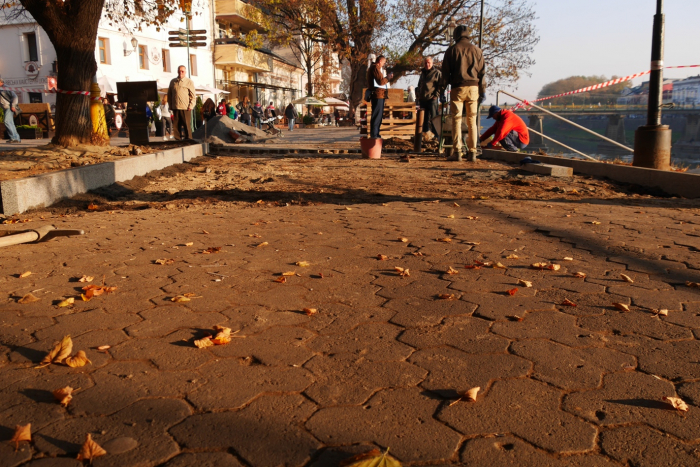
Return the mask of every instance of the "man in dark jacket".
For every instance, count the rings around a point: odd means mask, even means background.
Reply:
[[[387,59],[381,54],[377,59],[368,69],[367,77],[368,89],[371,93],[370,101],[372,110],[370,124],[370,138],[380,138],[379,132],[382,120],[385,100],[388,96],[388,82],[393,76],[393,72],[385,77],[382,70]]]
[[[298,113],[296,109],[292,103],[290,103],[285,109],[285,117],[288,119],[289,131],[293,131],[294,125],[295,125],[295,121],[298,117]]]
[[[256,101],[252,109],[252,115],[255,128],[261,129],[262,125],[261,122],[263,119],[264,110],[260,102]]]
[[[466,106],[468,134],[465,154],[469,161],[476,162],[478,130],[476,119],[478,103],[483,102],[485,95],[485,87],[484,78],[485,68],[482,51],[469,41],[467,26],[459,25],[453,33],[454,43],[445,53],[442,69],[444,87],[451,84],[451,103],[453,154],[448,160],[462,161],[462,136],[461,131],[463,107]]]
[[[422,131],[424,134],[431,130],[436,136],[437,134],[432,123],[433,118],[438,114],[438,100],[440,93],[440,83],[442,79],[442,75],[439,69],[433,67],[433,57],[426,57],[424,63],[424,67],[421,71],[417,89],[417,97],[421,109],[425,109],[424,119]]]
[[[488,148],[494,148],[499,143],[504,148],[509,151],[515,152],[526,147],[529,143],[529,131],[524,121],[517,115],[510,110],[501,108],[494,105],[489,110],[488,119],[494,118],[497,122],[480,136],[480,140],[483,142],[493,135],[493,139],[485,146]]]

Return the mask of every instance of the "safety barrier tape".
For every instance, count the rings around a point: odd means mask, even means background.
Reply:
[[[570,95],[592,91],[618,84],[623,82],[643,76],[652,72],[650,70],[646,71],[611,80],[601,83],[576,90],[551,96],[540,98],[532,101],[524,100],[513,107],[512,110],[516,110],[528,106],[533,103]],[[665,67],[665,69],[698,68],[700,65],[687,65],[685,66],[677,66]]]
[[[89,91],[72,91],[56,89],[31,88],[1,86],[0,89],[16,91],[38,92],[43,93],[59,93],[71,95],[83,95],[88,96],[92,93]],[[91,97],[90,100],[98,101],[102,99],[101,97]]]

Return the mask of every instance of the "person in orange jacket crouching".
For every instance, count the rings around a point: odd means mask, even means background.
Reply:
[[[499,143],[505,149],[509,151],[516,152],[526,147],[529,143],[529,132],[527,126],[520,117],[510,110],[501,108],[495,105],[490,107],[488,117],[496,120],[495,124],[483,133],[479,138],[482,143],[493,135],[493,139],[483,147],[490,148],[496,148]]]

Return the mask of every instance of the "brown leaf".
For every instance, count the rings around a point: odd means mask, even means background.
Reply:
[[[171,298],[172,303],[173,302],[182,303],[191,301],[191,299],[190,298],[183,295],[178,295],[176,296]]]
[[[75,300],[74,297],[70,297],[66,299],[57,304],[57,307],[67,307],[73,305]]]
[[[57,389],[52,392],[54,397],[63,407],[67,407],[71,400],[72,400],[72,396],[73,388],[69,386],[65,386],[67,387]]]
[[[510,296],[514,296],[517,293],[518,289],[519,288],[514,288],[507,291],[507,292]]]
[[[400,267],[394,267],[394,269],[398,274],[400,276],[405,277],[410,276],[410,272],[409,269],[405,269]]]
[[[273,283],[274,282],[279,283],[285,283],[287,282],[287,278],[284,276],[279,276],[278,278],[274,279]]]
[[[259,248],[263,247],[268,246],[268,242],[263,242],[259,244],[255,247],[257,248]]]
[[[452,242],[452,239],[450,238],[438,238],[437,241],[441,242],[445,242],[447,243]]]
[[[95,279],[93,278],[95,277],[84,275],[82,277],[78,279],[78,282],[83,282],[81,283],[87,282],[91,282]]]
[[[481,269],[482,267],[478,265],[465,265],[465,269]]]
[[[85,293],[81,295],[84,301],[88,301],[94,297],[100,295],[104,294],[108,294],[115,291],[117,288],[116,286],[110,287],[103,285],[100,286],[91,284],[82,288]]]
[[[574,275],[573,276],[577,278],[581,278],[585,279],[587,276],[587,274],[583,272],[576,272],[572,274]]]
[[[452,214],[452,215],[445,216],[447,217],[445,218],[453,219],[456,217]]]
[[[507,269],[507,267],[501,263],[500,262],[496,262],[493,266],[493,268],[500,269]]]
[[[93,363],[87,358],[85,351],[79,350],[75,356],[71,357],[67,357],[65,360],[66,365],[73,368],[80,367],[84,366],[89,363]]]
[[[456,298],[455,294],[440,294],[436,297],[439,299],[444,300],[452,300],[456,299]]]
[[[562,303],[563,306],[569,306],[576,307],[577,305],[577,304],[573,302],[568,299],[564,299],[564,300]]]
[[[296,262],[295,264],[300,267],[308,267],[312,264],[310,262],[306,261],[298,261],[300,262]]]
[[[696,288],[700,288],[700,283],[688,281],[686,281],[686,285],[687,287]]]
[[[668,316],[669,312],[669,310],[667,309],[662,309],[656,310],[658,309],[652,309],[653,317],[664,316]]]
[[[474,216],[467,216],[466,219],[471,220],[475,220],[479,218],[480,217]]]
[[[99,209],[99,205],[93,204],[92,203],[88,205],[87,209],[93,211]]]
[[[548,265],[547,263],[539,262],[538,263],[534,263],[529,266],[533,269],[540,269],[538,270],[546,269]]]
[[[10,442],[15,444],[15,451],[18,451],[19,443],[23,441],[31,442],[31,424],[28,424],[24,426],[16,425],[15,432]]]
[[[80,451],[77,456],[77,459],[82,461],[85,460],[92,462],[93,459],[107,454],[107,452],[94,441],[92,440],[91,435],[89,432],[86,436],[86,440],[82,446]]]
[[[44,366],[50,365],[52,363],[60,363],[65,359],[70,356],[73,346],[72,340],[68,334],[61,341],[56,343],[50,352],[42,359],[41,364]]]
[[[401,464],[394,458],[388,455],[388,449],[383,455],[379,449],[374,449],[368,452],[359,454],[340,462],[339,467],[401,467]]]
[[[529,281],[521,280],[519,279],[517,284],[523,286],[527,288],[531,288],[533,285],[533,283]]]
[[[209,347],[214,345],[214,344],[211,339],[211,336],[206,336],[202,338],[202,339],[194,341],[194,345],[199,348],[204,348]]]
[[[294,271],[289,271],[281,273],[281,276],[292,276],[296,275],[296,272]]]
[[[388,257],[388,256],[382,254],[378,254],[377,257],[378,260],[383,261],[390,259]]]
[[[453,206],[456,207],[460,207],[460,205],[458,203],[454,202],[453,201]]]
[[[615,302],[611,304],[619,310],[626,312],[629,312],[630,310],[629,306],[625,304]]]
[[[19,277],[20,278],[25,278],[31,275],[32,273],[31,271],[27,271],[25,272],[20,274]]]
[[[215,345],[224,345],[230,343],[231,339],[231,328],[219,326],[218,325],[213,327],[217,332],[216,336],[210,341]]]
[[[464,401],[475,402],[477,398],[477,395],[481,388],[479,387],[475,387],[470,389],[461,395],[460,398],[454,401],[449,405],[450,407],[458,403],[459,402]]]
[[[510,255],[505,258],[507,259],[519,259],[519,256],[515,254],[510,254]]]
[[[476,246],[481,244],[479,243],[481,242],[464,242],[468,245]]]
[[[563,261],[574,261],[574,258],[570,257],[565,257],[564,256]]]
[[[18,299],[17,303],[24,304],[32,303],[40,300],[39,298],[30,293],[29,293]]]
[[[449,266],[447,271],[446,272],[447,274],[454,275],[459,274],[459,271],[450,266]]]
[[[221,251],[222,247],[210,247],[205,250],[202,251],[201,254],[210,254],[217,253]]]
[[[515,315],[510,315],[505,317],[510,321],[521,322],[523,321],[523,318],[519,316]]]
[[[192,242],[186,242],[184,245],[187,247],[193,246],[194,243]]]
[[[169,265],[174,263],[176,261],[173,259],[158,259],[154,261],[155,264],[164,265]]]
[[[308,316],[310,316],[315,314],[319,311],[317,309],[313,308],[304,308],[302,311]]]
[[[591,221],[590,224],[596,225],[600,225],[602,223],[598,221]]]
[[[101,351],[105,351],[111,348],[111,347],[112,346],[108,345],[97,346],[97,350]]]
[[[557,264],[551,264],[547,266],[547,269],[555,271],[561,270],[560,269],[561,266]]]
[[[409,241],[409,239],[404,237],[401,237],[397,240],[404,243],[405,243]]]
[[[634,283],[634,280],[629,276],[624,274],[620,274],[620,277],[626,282],[630,283]]]
[[[690,409],[689,408],[687,404],[681,399],[676,397],[671,397],[663,396],[662,400],[669,403],[673,408],[679,411],[686,412]]]

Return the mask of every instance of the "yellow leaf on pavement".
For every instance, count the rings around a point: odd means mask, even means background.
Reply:
[[[67,407],[67,406],[72,399],[73,388],[69,386],[65,386],[67,387],[57,389],[52,392],[53,396],[63,407]]]
[[[308,316],[310,316],[315,314],[319,311],[317,309],[313,308],[304,308],[302,311]]]
[[[31,271],[27,271],[25,272],[20,274],[19,276],[20,278],[24,278],[29,276],[33,273]]]
[[[667,402],[675,409],[679,411],[686,412],[690,409],[689,408],[687,404],[681,399],[676,397],[667,397],[665,396],[661,399]]]
[[[453,294],[440,294],[436,297],[439,299],[444,300],[452,300],[456,299],[456,296]]]
[[[519,256],[515,254],[510,254],[510,255],[505,258],[507,259],[519,259]]]
[[[170,299],[173,302],[177,302],[179,303],[188,302],[192,300],[190,298],[183,295],[178,295]]]
[[[686,285],[687,287],[696,288],[700,288],[700,283],[688,281],[686,281]]]
[[[441,242],[445,242],[447,243],[452,242],[452,239],[450,238],[438,238],[437,241]]]
[[[194,341],[194,345],[199,348],[204,348],[209,347],[214,345],[214,344],[211,340],[211,336],[205,336],[204,338],[197,340]]]
[[[311,263],[307,261],[298,261],[300,262],[296,262],[295,264],[300,267],[307,267],[311,265]]]
[[[573,276],[577,278],[584,278],[584,280],[587,276],[587,274],[582,272],[576,272],[572,274],[574,275]]]
[[[60,363],[68,357],[69,357],[72,351],[73,345],[72,340],[68,334],[61,341],[56,343],[50,352],[42,359],[41,364],[38,368],[49,365],[52,363]]]
[[[456,217],[452,214],[452,215],[445,216],[447,217],[445,218],[453,219]]]
[[[531,288],[533,285],[533,283],[529,281],[523,280],[518,280],[518,284],[527,288]]]
[[[405,277],[410,276],[410,272],[409,269],[405,269],[400,267],[395,267],[394,269],[398,274],[400,276]]]
[[[94,279],[94,277],[92,276],[83,275],[82,277],[78,279],[78,282],[92,282]]]
[[[615,302],[611,304],[619,310],[626,312],[629,312],[630,310],[629,306],[625,304]]]
[[[629,276],[624,274],[620,274],[620,277],[626,282],[630,283],[634,283],[634,280]]]
[[[405,237],[400,237],[398,240],[401,242],[405,243],[409,241],[409,239]]]
[[[18,448],[20,442],[24,441],[31,442],[31,423],[23,426],[19,425],[16,426],[14,434],[10,442],[15,444],[15,452]]]
[[[454,268],[450,266],[449,266],[447,271],[446,272],[447,274],[454,275],[459,274],[459,271]]]
[[[449,405],[450,407],[458,403],[459,402],[464,401],[475,402],[477,398],[477,395],[481,388],[479,387],[475,387],[470,389],[460,396],[460,398],[454,401],[450,404]]]
[[[378,260],[383,261],[388,260],[388,256],[380,254],[378,254],[377,257]]]
[[[294,271],[286,271],[288,272],[284,272],[280,275],[285,276],[293,276],[297,273]]]
[[[373,449],[371,451],[354,456],[344,461],[339,464],[340,467],[401,467],[401,464],[394,458],[388,455],[388,449],[383,455],[379,449]]]
[[[170,265],[174,263],[176,261],[173,259],[158,259],[154,261],[155,264],[164,265]]]
[[[60,302],[57,306],[58,307],[67,307],[73,305],[75,300],[74,297],[70,297]]]
[[[39,298],[30,293],[28,293],[18,300],[17,303],[24,304],[32,303],[40,300]]]
[[[107,452],[94,441],[92,440],[91,435],[89,432],[86,436],[86,440],[82,446],[80,451],[77,456],[77,459],[82,461],[86,460],[90,462],[97,457],[107,454]]]
[[[89,363],[92,363],[87,357],[86,353],[80,349],[75,356],[71,357],[67,357],[65,360],[66,365],[73,368],[80,367],[84,366]]]

